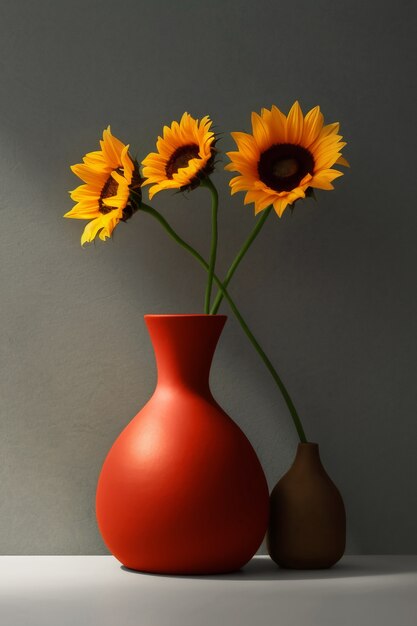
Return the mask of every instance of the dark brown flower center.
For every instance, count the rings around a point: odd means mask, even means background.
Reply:
[[[115,179],[110,175],[106,181],[101,191],[100,196],[98,202],[99,206],[99,210],[102,214],[106,214],[118,207],[107,206],[103,201],[104,199],[115,196],[117,193],[119,185]],[[116,171],[121,174],[123,174],[123,170],[119,167]]]
[[[196,144],[187,144],[176,149],[169,159],[165,167],[167,179],[172,179],[174,174],[181,168],[187,167],[190,160],[199,157],[199,146]]]
[[[270,188],[279,192],[286,191],[290,191],[298,186],[303,178],[309,173],[313,173],[315,163],[312,155],[308,150],[298,145],[290,144],[275,144],[261,154],[258,164],[258,171],[260,179]]]

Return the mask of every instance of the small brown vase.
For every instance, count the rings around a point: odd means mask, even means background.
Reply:
[[[342,556],[345,548],[346,530],[346,516],[343,500],[337,488],[327,474],[320,460],[318,443],[299,443],[295,459],[289,471],[282,477],[273,490],[270,499],[270,519],[267,537],[268,550],[271,557],[280,567],[293,569],[320,569],[332,567]]]

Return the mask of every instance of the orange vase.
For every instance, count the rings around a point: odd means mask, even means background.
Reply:
[[[96,510],[99,529],[108,548],[124,565],[132,569],[156,573],[203,574],[223,573],[239,569],[254,555],[264,536],[268,523],[269,503],[267,483],[257,456],[245,435],[217,404],[209,390],[209,372],[216,345],[227,316],[215,315],[149,315],[145,318],[154,348],[158,372],[157,386],[150,400],[122,432],[113,445],[104,463],[97,487]]]

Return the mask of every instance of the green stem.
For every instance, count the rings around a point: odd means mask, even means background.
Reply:
[[[230,267],[223,282],[223,286],[227,287],[236,270],[244,256],[259,233],[272,210],[272,206],[268,206],[262,213],[261,217],[256,222],[255,226],[235,258]],[[223,293],[219,290],[210,311],[211,314],[216,314],[223,299]]]
[[[227,301],[231,309],[249,340],[252,344],[267,368],[282,394],[292,417],[294,424],[301,442],[306,443],[307,439],[301,422],[290,396],[285,386],[268,357],[254,336],[231,297],[222,283],[215,273],[213,273],[213,279]],[[209,265],[201,255],[193,247],[180,237],[161,214],[153,208],[146,204],[142,203],[140,209],[154,217],[164,228],[171,237],[182,247],[186,250],[204,267],[206,271],[209,271]]]
[[[218,236],[217,218],[218,208],[218,193],[216,188],[208,176],[201,184],[201,186],[205,186],[210,190],[212,199],[212,228],[211,245],[209,265],[207,283],[205,295],[205,299],[204,312],[209,315],[210,311],[211,296],[216,260]]]

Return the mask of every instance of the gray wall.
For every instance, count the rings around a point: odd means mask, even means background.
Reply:
[[[148,398],[155,383],[154,358],[142,317],[147,313],[202,311],[204,274],[145,214],[118,228],[112,241],[81,250],[79,240],[84,222],[61,219],[72,204],[66,192],[78,185],[68,166],[96,147],[99,134],[107,124],[142,157],[152,150],[162,124],[178,118],[186,109],[197,117],[209,113],[224,136],[222,150],[234,147],[228,130],[249,130],[250,112],[275,103],[286,110],[297,97],[305,110],[319,103],[328,121],[341,120],[352,168],[331,193],[319,192],[319,202],[307,201],[281,220],[273,216],[237,275],[232,291],[281,373],[298,405],[309,439],[320,442],[324,463],[345,497],[349,521],[349,551],[359,553],[417,552],[416,519],[415,250],[415,90],[414,8],[412,2],[248,1],[42,1],[19,0],[0,4],[1,304],[0,553],[104,553],[94,518],[94,492],[100,466],[113,440]],[[272,486],[292,461],[297,439],[284,403],[235,321],[230,317],[214,362],[212,385],[216,397],[252,440]],[[199,189],[189,196],[162,194],[154,202],[188,240],[208,254],[209,193]],[[219,167],[213,178],[222,193],[219,269],[222,273],[253,224],[252,208],[242,206],[242,196],[229,197],[228,174]]]

